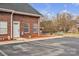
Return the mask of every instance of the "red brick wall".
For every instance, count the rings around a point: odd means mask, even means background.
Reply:
[[[18,15],[14,15],[14,20],[16,21],[20,21],[20,27],[21,25],[20,30],[21,32],[20,33],[21,37],[28,37],[31,32],[32,34],[32,36],[37,36],[38,34],[39,33],[36,34],[32,33],[32,26],[34,23],[38,23],[38,19],[40,18],[36,17],[30,16]],[[30,33],[24,33],[24,28],[23,28],[25,23],[29,23],[30,25]],[[23,31],[24,34],[23,35],[21,34]]]
[[[12,14],[8,13],[0,12],[0,21],[7,21],[8,23],[8,31],[7,32],[9,33],[5,34],[2,34],[4,35],[0,34],[0,39],[1,41],[4,37],[4,40],[7,40],[8,39],[8,35],[9,37],[11,32],[10,30],[10,26],[11,28],[10,23],[10,18],[11,20],[10,15]]]
[[[20,35],[22,37],[28,37],[29,33],[25,33],[22,35],[21,33],[24,32],[24,28],[23,28],[25,23],[29,23],[30,25],[30,34],[31,32],[32,36],[34,36],[34,37],[38,35],[38,33],[36,34],[32,33],[32,26],[34,23],[38,23],[38,21],[39,17],[29,16],[22,15],[14,14],[13,16],[13,20],[16,21],[20,21]],[[9,13],[0,12],[0,21],[7,21],[8,23],[8,34],[0,35],[0,40],[3,38],[6,40],[9,38],[7,37],[11,35],[11,25],[10,27],[11,23],[11,14]]]

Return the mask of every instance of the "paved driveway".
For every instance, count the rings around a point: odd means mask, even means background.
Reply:
[[[9,55],[10,56],[79,56],[79,38],[71,38],[66,37],[62,38],[52,39],[45,40],[41,40],[28,42],[20,43],[13,44],[3,45],[0,46],[0,55],[2,56],[6,55],[5,56]]]

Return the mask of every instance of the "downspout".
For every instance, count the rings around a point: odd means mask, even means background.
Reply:
[[[40,34],[40,17],[38,20],[38,37]]]
[[[12,31],[13,27],[13,11],[11,14],[11,40],[13,37],[13,29]]]

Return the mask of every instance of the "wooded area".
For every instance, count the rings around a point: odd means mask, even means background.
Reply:
[[[39,25],[41,25],[41,29],[43,33],[50,33],[50,34],[58,32],[78,32],[78,27],[76,26],[77,24],[76,23],[76,19],[78,20],[78,17],[76,18],[75,19],[73,18],[74,16],[69,13],[65,12],[61,12],[63,13],[59,13],[54,17],[50,20],[45,20],[47,19],[42,20],[41,24]]]

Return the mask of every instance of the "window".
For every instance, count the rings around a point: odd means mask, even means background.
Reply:
[[[7,34],[7,22],[5,21],[0,21],[0,34]]]
[[[33,24],[33,27],[32,32],[34,33],[38,33],[38,24]]]
[[[24,32],[29,32],[29,24],[24,24]]]

